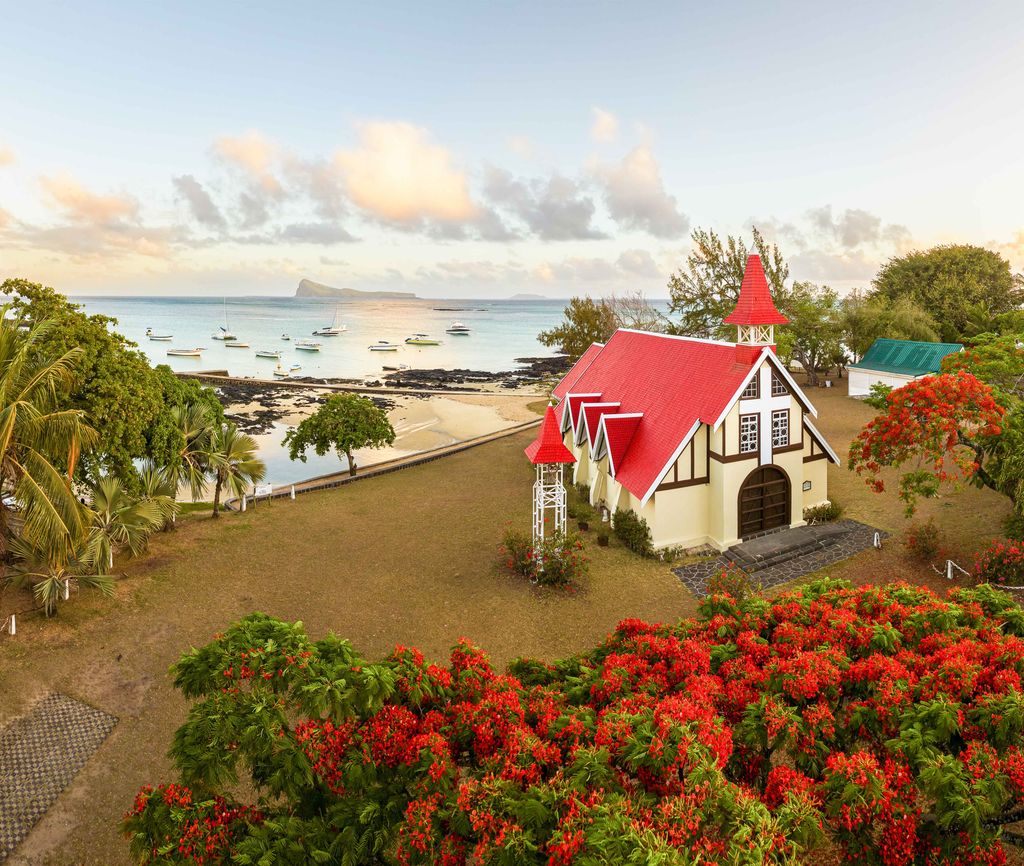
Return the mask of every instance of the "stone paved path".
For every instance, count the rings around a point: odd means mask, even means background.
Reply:
[[[53,693],[36,704],[28,714],[15,721],[0,733],[0,862],[4,861],[74,778],[112,730],[117,721],[115,717],[61,694]]]
[[[822,533],[821,545],[817,548],[751,573],[755,582],[765,589],[793,580],[843,560],[872,547],[876,529],[856,521],[847,520],[833,526],[846,531]],[[684,585],[698,598],[706,597],[708,580],[733,563],[723,554],[708,560],[673,569]],[[774,538],[780,543],[784,543],[787,532],[800,533],[800,528],[777,534]],[[883,531],[879,533],[883,539],[889,535]],[[805,533],[798,537],[801,543],[804,539]]]

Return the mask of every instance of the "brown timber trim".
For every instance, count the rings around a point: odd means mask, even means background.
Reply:
[[[738,462],[746,460],[756,460],[759,456],[759,451],[724,456],[714,452],[709,452],[709,457],[714,460],[720,463],[727,463]]]
[[[655,492],[665,491],[699,485],[708,484],[710,477],[706,476],[702,478],[693,478],[685,480],[672,482],[667,482],[660,485],[656,488]]]
[[[804,447],[802,442],[796,442],[789,445],[776,448],[773,448],[772,454],[776,454],[785,453],[800,450]]]
[[[803,462],[806,463],[823,459],[827,459],[828,455],[824,452],[820,452],[820,453],[809,456],[803,456]]]

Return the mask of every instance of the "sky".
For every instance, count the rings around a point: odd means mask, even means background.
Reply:
[[[291,294],[300,278],[366,290],[414,291],[425,297],[505,297],[522,291],[554,297],[636,291],[664,298],[669,275],[684,264],[693,228],[748,236],[754,224],[780,246],[793,276],[846,289],[867,285],[881,262],[906,251],[948,242],[982,243],[1024,267],[1024,122],[1023,3],[1011,2],[714,3],[666,2],[198,3],[0,2],[0,278],[21,276],[75,294]]]

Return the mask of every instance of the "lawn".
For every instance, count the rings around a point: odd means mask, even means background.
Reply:
[[[398,643],[418,645],[430,657],[443,657],[460,635],[481,643],[499,665],[520,654],[553,659],[594,645],[624,617],[671,620],[693,614],[696,603],[662,563],[641,560],[616,546],[604,549],[590,543],[593,577],[578,596],[538,590],[499,567],[496,550],[507,521],[529,528],[532,470],[521,451],[535,434],[532,430],[440,460],[338,489],[260,505],[244,514],[213,519],[199,512],[183,518],[175,532],[157,536],[145,558],[127,564],[114,601],[83,592],[63,607],[55,620],[21,617],[17,639],[0,638],[0,724],[52,689],[61,691],[116,715],[121,723],[8,864],[114,864],[130,862],[116,826],[139,786],[165,778],[170,770],[165,752],[188,707],[171,686],[167,668],[189,645],[200,644],[245,613],[258,609],[287,620],[301,619],[314,637],[333,631],[351,640],[368,658],[380,657]],[[1008,508],[1002,496],[968,488],[923,506],[922,514],[938,520],[955,558],[967,565],[974,549],[997,533]],[[894,494],[876,495],[842,466],[830,468],[830,492],[846,506],[846,515],[902,536],[906,523]],[[944,590],[949,584],[909,558],[895,538],[881,551],[870,551],[830,569],[832,575],[881,582],[901,576]],[[819,410],[819,427],[841,455],[872,411],[845,396],[845,379],[836,388],[809,393]],[[9,592],[0,601],[0,611],[23,607],[27,601]]]

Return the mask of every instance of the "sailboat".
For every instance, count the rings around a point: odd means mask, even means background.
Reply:
[[[219,327],[219,331],[212,334],[212,339],[224,341],[236,341],[238,337],[229,330],[228,323],[226,301],[226,296],[224,299],[224,325]]]
[[[347,330],[346,326],[338,324],[339,314],[339,310],[336,304],[334,318],[332,324],[312,332],[314,336],[337,336]]]

